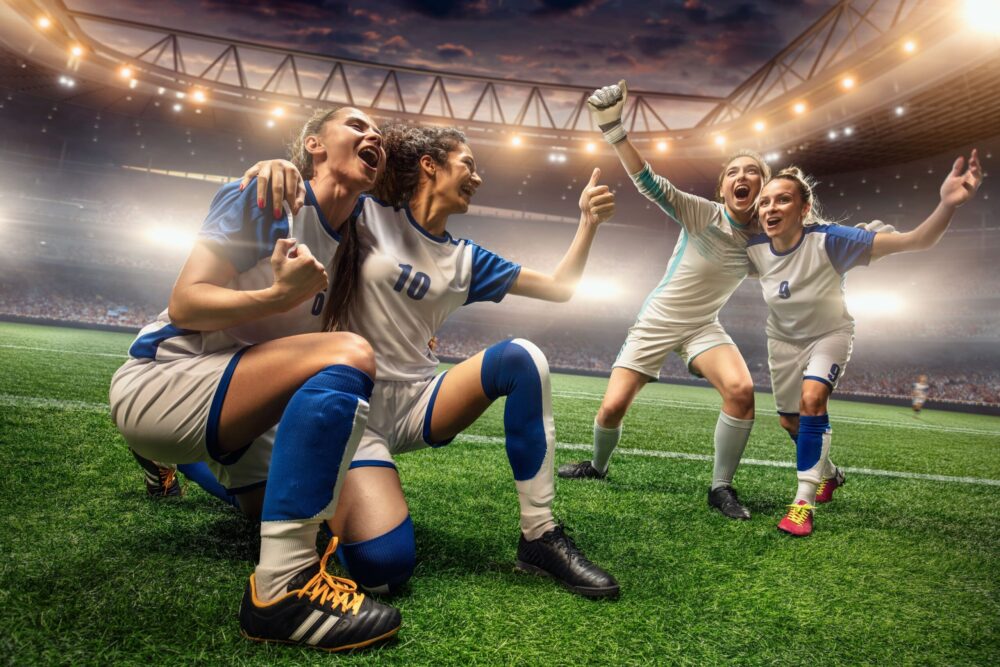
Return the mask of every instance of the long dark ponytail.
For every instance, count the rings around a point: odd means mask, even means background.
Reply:
[[[327,269],[330,279],[327,301],[323,313],[323,331],[343,331],[349,327],[349,314],[360,287],[360,268],[363,259],[358,238],[356,218],[353,214],[341,228],[341,238],[338,248]],[[332,118],[339,108],[317,110],[305,124],[296,139],[290,147],[290,159],[299,170],[305,180],[314,178],[314,168],[312,156],[305,148],[305,142],[308,137],[319,134],[325,124]]]

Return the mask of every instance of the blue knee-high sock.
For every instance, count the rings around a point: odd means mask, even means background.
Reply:
[[[547,360],[539,348],[528,341],[521,339],[511,339],[497,344],[487,349],[482,363],[481,380],[484,393],[493,401],[500,396],[507,396],[504,415],[507,454],[515,478],[521,509],[521,528],[527,539],[535,539],[555,525],[550,508],[554,497],[553,458],[555,435],[551,404],[551,390]]]
[[[292,396],[279,423],[275,439],[262,513],[262,521],[307,520],[318,522],[332,517],[336,497],[345,472],[365,426],[373,382],[365,373],[349,366],[335,365],[324,369],[312,377]]]
[[[801,477],[803,473],[807,473],[816,468],[822,458],[823,438],[824,434],[829,430],[829,417],[827,413],[823,415],[813,416],[806,415],[800,416],[798,437],[796,442],[797,448],[797,469]]]
[[[395,592],[412,577],[415,565],[415,542],[414,529],[411,517],[407,515],[403,522],[388,532],[369,540],[341,545],[337,552],[338,558],[351,577],[368,590],[379,593]]]
[[[239,504],[236,496],[229,493],[216,478],[209,468],[207,464],[203,462],[197,462],[188,464],[177,464],[177,470],[184,474],[186,478],[194,482],[209,494],[234,507],[239,509]]]

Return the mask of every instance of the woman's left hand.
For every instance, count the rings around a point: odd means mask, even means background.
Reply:
[[[601,172],[599,168],[595,168],[590,180],[584,188],[579,201],[579,205],[581,212],[589,223],[596,225],[608,220],[614,215],[615,207],[615,196],[606,185],[597,185]]]
[[[964,165],[964,157],[956,158],[953,168],[944,181],[940,190],[941,202],[946,205],[957,208],[971,199],[975,194],[983,180],[983,174],[976,149],[973,149],[969,159],[967,170],[963,169]]]
[[[286,200],[293,214],[297,214],[304,204],[306,192],[304,182],[300,173],[292,162],[281,159],[274,159],[257,162],[245,172],[240,183],[240,191],[243,191],[253,178],[257,177],[257,197],[258,207],[263,209],[267,201],[268,186],[270,183],[274,209],[273,213],[276,219],[281,218],[281,202]]]

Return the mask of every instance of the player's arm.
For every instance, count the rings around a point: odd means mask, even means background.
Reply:
[[[173,324],[182,328],[200,331],[212,331],[227,328],[267,316],[287,311],[328,288],[328,278],[326,270],[305,245],[296,245],[295,239],[278,239],[270,259],[275,282],[266,289],[241,291],[226,287],[239,272],[220,251],[214,241],[202,240],[195,244],[172,290],[168,307],[168,313]]]
[[[926,250],[934,246],[939,240],[950,224],[956,209],[971,199],[979,188],[983,178],[982,169],[975,148],[970,155],[967,170],[963,156],[957,158],[952,169],[943,182],[940,192],[941,200],[930,216],[914,229],[908,232],[893,234],[876,234],[872,243],[872,259],[896,253]]]
[[[306,192],[304,182],[300,173],[293,163],[287,160],[279,159],[258,161],[245,172],[240,182],[240,191],[244,190],[254,177],[257,177],[257,206],[263,210],[268,200],[268,186],[270,186],[272,196],[269,201],[275,202],[274,218],[281,218],[281,202],[286,200],[293,214],[297,214],[304,204]]]
[[[564,302],[569,300],[575,292],[583,272],[599,224],[613,217],[615,206],[614,195],[607,186],[597,184],[601,169],[595,168],[590,180],[583,190],[579,203],[581,214],[578,229],[568,250],[551,275],[526,268],[522,268],[509,293],[549,301]]]
[[[605,139],[612,147],[629,175],[638,174],[643,168],[645,161],[629,139],[622,123],[622,116],[625,102],[627,98],[627,84],[622,80],[617,84],[603,87],[594,91],[587,101],[592,119],[601,131]]]

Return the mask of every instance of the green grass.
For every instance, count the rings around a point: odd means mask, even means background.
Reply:
[[[394,600],[405,616],[398,642],[371,652],[337,658],[304,649],[254,645],[239,638],[235,613],[257,549],[254,527],[192,485],[180,501],[152,502],[106,410],[108,379],[124,358],[130,335],[0,323],[0,546],[0,658],[8,664],[323,664],[624,664],[990,664],[1000,655],[1000,486],[852,474],[836,502],[819,510],[815,535],[796,541],[774,530],[796,483],[791,469],[744,464],[736,483],[755,515],[750,523],[731,522],[705,508],[710,463],[619,453],[608,482],[559,482],[556,509],[585,552],[619,578],[623,593],[617,602],[586,601],[513,568],[517,534],[516,498],[503,447],[482,439],[400,456],[398,464],[416,527],[419,566],[406,594]],[[929,411],[916,421],[905,408],[833,402],[834,461],[848,467],[1000,480],[1000,418]],[[627,421],[623,448],[709,454],[719,398],[706,388],[653,385],[644,390]],[[604,380],[559,375],[553,380],[559,442],[587,443]],[[762,393],[747,458],[791,461],[794,447],[773,417],[771,396]],[[502,437],[502,412],[495,405],[468,433]],[[556,464],[586,457],[580,452],[561,449]]]

